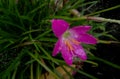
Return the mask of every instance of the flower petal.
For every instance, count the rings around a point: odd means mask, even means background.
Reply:
[[[75,37],[77,41],[78,40],[80,42],[82,42],[88,44],[96,44],[97,43],[97,39],[91,35],[86,33],[87,34],[81,34],[76,36],[78,37]]]
[[[61,50],[62,56],[65,61],[68,65],[72,65],[73,59],[73,57],[71,53],[67,48],[65,45],[64,46]]]
[[[60,37],[69,27],[69,24],[65,21],[61,19],[53,19],[52,21],[51,19],[52,25],[52,29],[56,37]]]
[[[61,42],[60,38],[56,43],[54,48],[53,51],[52,56],[55,56],[59,53],[60,49],[60,40]]]
[[[74,51],[76,56],[77,56],[82,60],[87,60],[87,56],[82,46],[80,45],[74,46],[75,50]]]
[[[83,33],[85,33],[91,29],[91,26],[76,26],[70,29],[70,30],[80,34]]]

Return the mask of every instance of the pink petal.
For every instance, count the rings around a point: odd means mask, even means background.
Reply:
[[[56,43],[53,50],[52,56],[55,56],[59,53],[60,49],[60,40],[61,42],[60,38]]]
[[[97,39],[91,35],[86,33],[87,34],[83,34],[77,35],[76,40],[80,41],[81,42],[88,44],[96,44],[97,43]]]
[[[51,19],[52,25],[52,29],[56,37],[60,37],[69,27],[69,24],[65,21],[61,19],[53,19],[52,21]]]
[[[76,49],[74,51],[76,56],[77,56],[82,60],[87,60],[87,56],[82,46],[80,45],[78,45],[74,47]]]
[[[69,51],[65,45],[61,50],[62,56],[65,61],[68,65],[72,65],[73,60],[72,56],[73,57],[71,53]]]
[[[70,29],[70,30],[80,34],[83,33],[85,33],[91,29],[91,26],[76,26]]]

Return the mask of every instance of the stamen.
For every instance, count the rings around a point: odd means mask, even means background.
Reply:
[[[74,44],[79,45],[80,43],[80,42],[74,39],[71,39],[71,40]]]
[[[74,50],[74,49],[71,44],[70,44],[68,40],[66,40],[65,43],[68,48],[68,50],[71,50],[69,51],[73,50]]]

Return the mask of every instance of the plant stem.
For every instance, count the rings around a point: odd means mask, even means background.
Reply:
[[[88,20],[92,20],[100,22],[102,22],[100,21],[105,22],[116,23],[120,24],[120,20],[110,19],[100,17],[88,16],[87,18]]]
[[[89,16],[98,14],[109,11],[115,9],[120,8],[120,5],[117,5],[103,10],[101,10],[87,15]]]
[[[82,19],[93,20],[99,22],[105,22],[116,23],[120,24],[120,20],[110,19],[101,17],[91,16],[85,15],[87,16],[80,16],[80,14],[78,10],[74,9],[70,10],[70,13],[73,14],[73,15],[79,17],[77,18],[72,18],[72,20],[84,20]],[[115,8],[118,7],[120,7],[120,6],[116,6]],[[115,7],[111,8],[113,9],[113,8]]]

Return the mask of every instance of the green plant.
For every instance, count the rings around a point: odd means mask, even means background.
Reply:
[[[0,62],[4,62],[0,67],[1,68],[0,73],[0,79],[29,79],[27,78],[34,79],[40,79],[40,75],[47,71],[57,78],[63,78],[57,70],[56,72],[56,67],[59,66],[63,67],[64,71],[65,70],[64,65],[66,65],[64,61],[59,54],[57,57],[52,57],[52,53],[53,47],[55,43],[57,40],[53,34],[51,30],[51,25],[50,20],[54,18],[60,18],[68,21],[71,25],[71,26],[76,25],[91,25],[93,29],[89,32],[92,34],[97,38],[99,43],[111,43],[111,41],[101,40],[100,37],[105,36],[109,38],[111,38],[116,41],[116,39],[106,31],[105,26],[106,22],[113,22],[120,23],[120,21],[116,20],[109,19],[104,19],[105,22],[101,22],[99,23],[95,21],[99,21],[98,20],[103,21],[103,17],[102,19],[97,18],[97,20],[89,17],[89,16],[86,15],[98,16],[99,13],[106,11],[106,10],[98,12],[86,14],[88,11],[86,8],[97,3],[97,1],[87,2],[83,2],[86,0],[72,0],[68,1],[68,2],[64,0],[64,4],[62,4],[62,0],[61,0],[56,3],[52,0],[0,0],[0,52],[0,56],[3,56],[0,58]],[[84,47],[90,59],[89,61],[89,58],[86,62],[92,64],[96,66],[98,65],[97,63],[92,61],[92,59],[96,59],[102,61],[107,64],[111,65],[113,67],[120,69],[120,66],[117,66],[112,63],[109,63],[96,57],[92,54],[91,49],[96,50],[96,49],[95,45],[84,45]],[[82,70],[78,70],[73,67],[69,67],[74,70],[75,70],[79,73],[88,76],[88,77],[93,79],[97,79],[97,78],[87,73]],[[77,10],[78,8],[82,9],[78,11]],[[100,32],[96,31],[100,29]],[[120,7],[120,6],[115,7],[117,8]],[[5,58],[7,59],[9,60],[5,60]],[[76,14],[77,11],[78,13]],[[90,20],[87,19],[89,18]]]

